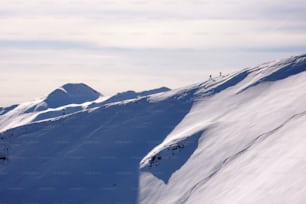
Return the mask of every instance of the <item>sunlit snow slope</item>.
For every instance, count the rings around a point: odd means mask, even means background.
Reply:
[[[236,73],[211,79],[205,82],[180,89],[125,100],[106,103],[107,99],[90,102],[77,111],[58,117],[47,117],[43,120],[30,119],[25,123],[8,128],[4,128],[0,135],[0,201],[6,203],[149,203],[195,203],[249,203],[305,203],[306,197],[306,133],[306,54],[242,70]],[[0,108],[1,116],[5,116],[17,107]],[[15,121],[13,115],[9,121]],[[71,105],[65,103],[63,107]]]

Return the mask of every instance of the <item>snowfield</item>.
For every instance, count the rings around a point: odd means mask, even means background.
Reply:
[[[251,204],[255,203],[276,204],[304,204],[306,200],[306,105],[306,54],[267,63],[224,76],[220,76],[201,83],[175,90],[164,88],[138,93],[130,91],[112,96],[106,97],[84,84],[68,84],[55,90],[43,99],[0,109],[0,203],[107,203],[176,204],[220,203]]]

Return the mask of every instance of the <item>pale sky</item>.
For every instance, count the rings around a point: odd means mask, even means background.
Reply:
[[[83,82],[104,94],[108,95],[127,90],[143,90],[165,86],[173,88],[207,80],[210,74],[216,75],[220,72],[229,73],[243,68],[255,66],[263,62],[299,54],[306,53],[306,0],[298,0],[195,0],[87,0],[5,0],[0,2],[0,106],[4,106],[27,101],[44,96],[54,89],[68,82]]]

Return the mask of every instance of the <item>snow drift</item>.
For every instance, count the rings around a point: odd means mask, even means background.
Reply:
[[[0,196],[2,202],[11,203],[136,203],[251,203],[304,203],[306,199],[305,172],[306,139],[304,135],[306,124],[306,55],[301,55],[260,65],[176,90],[142,96],[129,92],[114,97],[115,101],[95,95],[87,100],[62,100],[62,93],[59,94],[61,100],[52,102],[46,100],[48,108],[42,111],[37,109],[31,120],[24,111],[37,102],[31,102],[26,105],[0,109],[0,118],[10,118],[10,126],[5,126],[0,135]],[[80,107],[68,114],[44,117],[36,118],[45,111],[64,111],[68,107]],[[20,123],[21,116],[28,119]]]

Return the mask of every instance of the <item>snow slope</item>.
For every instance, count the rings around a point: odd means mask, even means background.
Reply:
[[[189,110],[189,105],[182,102],[176,103],[171,100],[160,103],[150,103],[145,99],[139,99],[135,101],[106,106],[81,112],[55,120],[40,122],[8,130],[0,136],[4,138],[2,141],[8,144],[7,164],[0,175],[1,185],[0,194],[5,202],[44,202],[92,203],[96,202],[109,203],[136,203],[138,188],[138,172],[139,162],[143,156],[155,146],[159,144],[162,140]]]
[[[306,54],[268,63],[179,89],[133,99],[104,104],[99,102],[94,105],[87,104],[83,109],[61,117],[51,117],[47,120],[39,120],[10,128],[0,133],[0,194],[1,202],[10,203],[165,203],[289,203],[304,203],[306,199],[306,164],[305,160],[306,150],[306,138],[304,134],[306,125]],[[9,113],[8,109],[1,109],[2,116]]]
[[[139,203],[290,203],[304,203],[306,199],[305,174],[305,153],[306,148],[305,137],[306,109],[305,105],[306,99],[306,72],[306,56],[300,56],[241,71],[234,76],[229,77],[223,84],[232,84],[225,90],[214,94],[222,84],[205,94],[207,90],[200,88],[197,93],[201,95],[184,119],[166,138],[163,142],[152,150],[141,162],[140,189]]]

